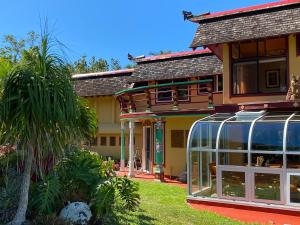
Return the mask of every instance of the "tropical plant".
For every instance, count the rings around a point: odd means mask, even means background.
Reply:
[[[61,207],[63,204],[62,200],[61,202],[62,192],[60,181],[59,178],[56,174],[52,173],[48,175],[44,178],[44,179],[37,183],[33,184],[32,190],[30,196],[31,196],[30,201],[30,207],[32,212],[39,215],[47,215],[55,213],[57,208]]]
[[[138,207],[140,198],[138,192],[138,187],[136,183],[126,178],[117,177],[113,171],[113,165],[111,161],[106,162],[95,153],[85,150],[75,148],[67,152],[65,157],[59,162],[51,173],[42,180],[33,185],[31,194],[30,207],[35,214],[44,215],[49,215],[54,214],[60,210],[63,206],[69,202],[82,201],[86,202],[91,206],[93,213],[95,219],[102,219],[111,215],[113,211],[119,207],[123,210],[133,211]]]
[[[23,175],[17,212],[11,224],[18,225],[24,222],[28,204],[28,197],[31,173],[33,165],[39,170],[43,168],[41,165],[44,159],[51,154],[55,158],[62,156],[64,150],[67,145],[81,141],[85,134],[94,134],[96,125],[95,118],[91,113],[85,114],[88,111],[75,94],[65,62],[59,56],[52,47],[53,43],[49,34],[46,33],[41,36],[40,46],[33,47],[28,50],[24,50],[19,64],[10,71],[4,83],[3,89],[3,93],[0,100],[1,112],[0,118],[1,126],[1,144],[11,143],[16,144],[17,150],[24,153],[24,163]]]
[[[95,154],[85,150],[76,149],[71,151],[67,157],[66,157],[58,164],[56,169],[61,181],[62,188],[64,191],[64,198],[65,202],[70,201],[84,201],[88,202],[93,189],[101,180],[107,177],[106,172],[106,167],[103,161],[99,156]]]
[[[94,213],[97,218],[104,218],[111,215],[114,210],[121,209],[124,211],[128,210],[129,211],[134,211],[138,208],[140,201],[140,197],[138,193],[138,185],[133,181],[125,177],[113,177],[100,184],[96,187],[96,191],[94,193],[93,198],[91,203],[92,207]]]
[[[32,223],[32,225],[71,225],[71,223],[67,221],[63,220],[59,218],[55,215],[42,215],[44,216],[39,216],[35,218],[35,219]]]

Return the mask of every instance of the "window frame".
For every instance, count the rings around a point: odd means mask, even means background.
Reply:
[[[286,36],[278,36],[280,37],[265,39],[259,39],[251,40],[252,42],[256,42],[257,52],[255,57],[244,58],[240,58],[240,44],[246,42],[250,42],[249,40],[247,41],[230,43],[229,48],[229,55],[230,73],[229,71],[230,77],[230,97],[252,96],[258,96],[279,95],[285,95],[288,90],[280,92],[269,92],[265,93],[260,91],[259,75],[260,61],[276,59],[285,58],[286,67],[285,72],[285,82],[288,89],[289,71],[288,73],[289,69],[288,63],[289,59],[289,50],[288,37]],[[234,64],[239,63],[252,62],[250,61],[255,61],[257,66],[257,90],[255,93],[251,93],[239,94],[234,93],[234,78],[233,74],[234,70]],[[281,55],[273,56],[268,56],[267,54],[266,45],[266,41],[269,40],[273,39],[277,39],[278,38],[284,38],[285,40],[286,51],[285,54]],[[232,47],[234,44],[238,44],[239,49],[238,50],[238,55],[239,53],[238,59],[233,59],[232,54]],[[259,49],[259,42],[263,42],[264,44],[264,52],[265,52],[263,56],[260,56]]]
[[[100,136],[100,144],[99,142],[100,146],[107,146],[108,142],[107,141],[107,136]],[[105,139],[105,143],[103,145],[102,141],[103,140]],[[104,139],[102,139],[102,138],[103,138]]]
[[[108,143],[110,147],[116,147],[117,145],[117,140],[116,136],[109,136],[109,143]],[[112,141],[114,138],[114,145],[112,145]]]
[[[215,75],[200,76],[197,78],[200,82],[201,78],[213,79],[213,91],[211,92],[216,93],[222,93],[223,91],[223,74],[213,74]],[[198,83],[197,86],[197,95],[205,95],[209,93],[205,91],[201,91],[200,89],[201,87],[201,83]],[[222,78],[222,90],[219,90],[219,80],[221,76]]]
[[[174,101],[173,98],[174,94],[172,89],[172,85],[171,87],[160,87],[156,88],[155,101],[157,103],[170,103]],[[171,97],[171,99],[169,100],[159,100],[159,89],[170,89]],[[188,78],[180,78],[182,79],[168,80],[164,80],[156,81],[156,83],[157,85],[163,83],[168,83],[183,82],[187,82],[191,80]],[[181,99],[180,101],[179,91],[178,94],[178,102],[189,102],[190,100],[190,85],[181,85],[177,87],[179,87],[180,90],[180,87],[188,86],[187,87],[188,96],[187,99]],[[185,81],[182,81],[183,80]]]

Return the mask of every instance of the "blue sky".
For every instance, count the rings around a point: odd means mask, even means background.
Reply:
[[[70,60],[74,60],[82,55],[89,57],[94,56],[109,59],[113,57],[119,59],[123,66],[129,63],[127,59],[127,52],[135,56],[142,55],[147,55],[151,52],[156,52],[160,50],[183,51],[188,50],[197,25],[187,21],[183,21],[182,10],[191,11],[195,14],[207,12],[215,12],[247,6],[271,2],[270,0],[163,0],[63,0],[10,0],[1,2],[2,9],[0,16],[0,35],[9,34],[13,34],[18,37],[22,37],[29,31],[40,31],[40,20],[48,19],[49,28],[53,31],[54,35],[68,47],[68,55]]]

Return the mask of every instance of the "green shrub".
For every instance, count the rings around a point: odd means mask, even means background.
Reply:
[[[32,225],[71,225],[71,223],[63,220],[54,215],[47,215],[45,216],[37,216],[33,222],[32,221]]]
[[[129,211],[133,211],[137,209],[139,205],[140,201],[140,197],[138,193],[138,185],[133,181],[125,177],[115,177],[108,180],[103,183],[98,185],[94,194],[91,204],[94,215],[98,218],[103,218],[112,214],[113,210],[120,208],[123,212],[127,210]]]
[[[2,185],[0,187],[0,210],[4,210],[14,208],[16,207],[19,199],[19,193],[21,181],[21,178],[19,174],[14,169],[10,168],[6,171],[6,173],[4,177]]]
[[[89,151],[76,149],[67,154],[65,158],[60,161],[54,168],[51,174],[47,175],[44,179],[37,182],[31,188],[30,208],[34,215],[45,215],[58,214],[62,207],[69,202],[80,201],[88,203],[91,207],[94,216],[94,220],[99,219],[101,220],[106,217],[112,215],[112,212],[119,207],[125,210],[133,211],[139,206],[140,198],[138,191],[138,187],[135,182],[124,177],[123,178],[117,177],[113,169],[113,161],[106,162],[96,154]]]
[[[55,213],[59,207],[60,208],[63,204],[63,202],[61,202],[62,191],[59,178],[56,174],[50,174],[47,176],[41,181],[34,184],[33,185],[31,193],[30,206],[31,211],[39,215],[47,215]]]

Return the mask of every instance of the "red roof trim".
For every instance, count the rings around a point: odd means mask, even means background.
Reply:
[[[270,3],[253,6],[246,7],[237,9],[229,10],[221,12],[218,12],[201,16],[201,19],[208,19],[212,18],[225,16],[229,15],[242,13],[264,9],[272,8],[276,7],[289,5],[297,3],[300,3],[300,0],[283,0],[279,1]]]
[[[198,50],[182,52],[173,53],[160,55],[147,57],[146,58],[136,59],[136,62],[155,61],[158,60],[162,60],[172,58],[182,57],[187,56],[199,55],[203,54],[212,53],[212,51],[208,49],[201,49],[203,50]]]

